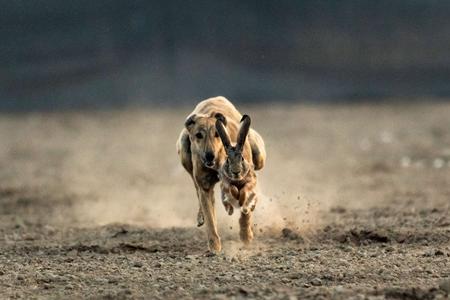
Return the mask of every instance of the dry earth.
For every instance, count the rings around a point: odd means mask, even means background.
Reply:
[[[245,107],[239,109],[252,115],[254,127],[266,138],[268,154],[267,167],[258,174],[262,198],[256,209],[255,224],[256,240],[250,248],[244,248],[238,240],[236,216],[227,217],[220,203],[216,203],[224,249],[222,254],[212,256],[205,253],[206,243],[203,230],[195,227],[197,202],[190,178],[179,165],[174,146],[176,138],[190,107],[173,110],[157,109],[90,112],[0,114],[0,298],[52,299],[71,298],[197,298],[212,299],[235,298],[302,299],[437,299],[449,297],[450,288],[450,104],[424,104],[410,105],[343,105],[331,106],[267,105],[263,108]]]

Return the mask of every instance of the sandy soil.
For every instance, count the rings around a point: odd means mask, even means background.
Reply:
[[[197,202],[190,178],[179,165],[175,150],[175,142],[185,117],[192,108],[93,112],[0,114],[0,298],[100,298],[109,299],[132,298],[193,298],[216,299],[230,298],[321,299],[445,299],[450,291],[450,104],[416,104],[411,106],[399,105],[285,106],[239,107],[253,117],[253,125],[266,139],[268,155],[267,167],[258,174],[262,199],[255,211],[256,240],[250,248],[244,248],[239,241],[237,216],[227,217],[220,203],[216,203],[224,251],[216,257],[206,254],[204,229],[195,227]]]

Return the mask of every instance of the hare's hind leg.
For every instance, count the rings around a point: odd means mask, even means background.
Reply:
[[[246,244],[250,243],[253,239],[253,233],[251,225],[252,219],[252,213],[250,212],[246,214],[245,214],[241,212],[240,219],[239,218],[240,230],[240,240]]]

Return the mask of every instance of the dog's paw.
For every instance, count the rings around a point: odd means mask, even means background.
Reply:
[[[197,215],[197,226],[200,227],[204,224],[204,217],[202,212],[200,210]]]

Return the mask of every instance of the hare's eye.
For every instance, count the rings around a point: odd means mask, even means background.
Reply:
[[[199,139],[202,139],[203,137],[203,135],[199,132],[198,134],[197,132],[195,136]]]
[[[241,157],[241,161],[244,161],[244,159],[245,158]]]
[[[215,138],[218,138],[219,136],[218,132],[215,132]]]

